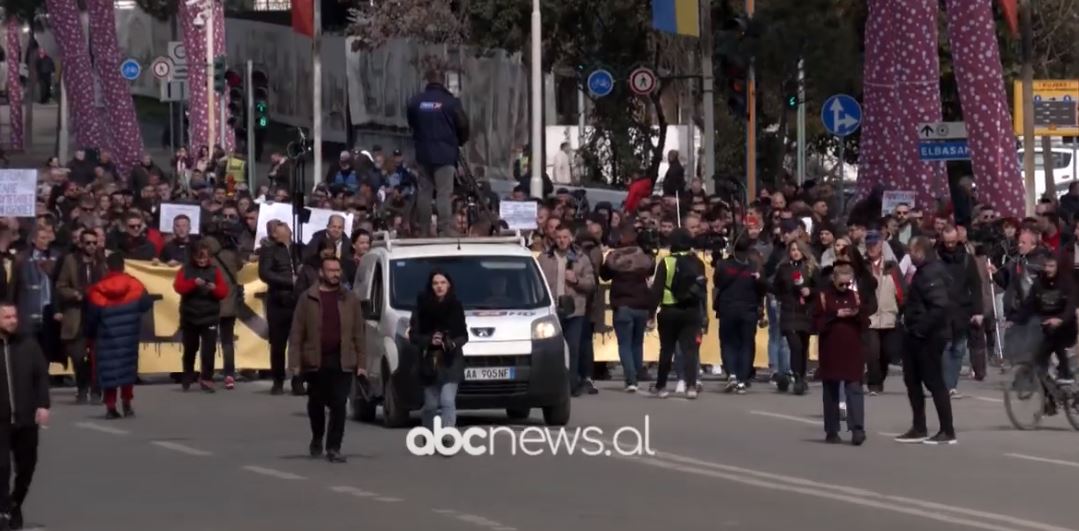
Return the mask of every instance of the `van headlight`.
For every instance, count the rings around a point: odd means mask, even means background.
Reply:
[[[554,316],[548,316],[535,320],[532,325],[532,340],[541,340],[553,338],[560,334],[560,329],[558,321]]]

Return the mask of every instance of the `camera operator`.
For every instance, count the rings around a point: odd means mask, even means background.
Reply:
[[[460,147],[468,141],[469,135],[468,119],[460,102],[444,85],[444,72],[439,68],[433,67],[426,73],[427,85],[425,90],[410,100],[407,111],[408,121],[413,133],[417,161],[423,168],[419,179],[416,208],[420,235],[426,235],[430,230],[431,205],[432,193],[437,193],[438,233],[442,236],[452,236],[454,231],[451,198],[453,192],[455,169],[460,157]]]

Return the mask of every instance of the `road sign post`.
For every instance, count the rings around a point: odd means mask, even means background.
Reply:
[[[151,71],[156,78],[160,80],[170,79],[173,71],[172,61],[165,57],[157,57],[151,65]]]
[[[839,190],[841,215],[845,210],[844,174],[845,158],[845,137],[857,131],[862,120],[862,110],[858,102],[853,97],[843,94],[838,94],[832,96],[825,101],[821,110],[821,118],[824,126],[828,132],[837,137],[839,144]]]
[[[614,79],[612,75],[608,70],[602,69],[598,69],[589,74],[586,83],[589,92],[595,97],[604,97],[613,92],[614,86]]]
[[[142,68],[138,61],[132,58],[128,58],[121,63],[120,68],[122,77],[129,81],[134,81],[140,76]]]

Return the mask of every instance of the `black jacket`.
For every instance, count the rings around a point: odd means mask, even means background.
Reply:
[[[810,314],[816,295],[816,273],[808,271],[805,262],[795,264],[788,261],[780,264],[772,283],[772,291],[775,295],[780,307],[780,330],[785,331],[800,331],[807,332],[812,329],[812,319]],[[802,288],[808,288],[812,291],[809,296],[803,297],[801,292]]]
[[[968,326],[968,322],[973,315],[982,315],[983,311],[981,278],[974,257],[969,254],[964,247],[960,245],[954,251],[949,251],[941,246],[938,250],[939,259],[946,267],[950,276],[949,291],[952,307],[948,315],[954,331],[959,332],[964,331]]]
[[[176,261],[182,264],[189,261],[190,253],[196,241],[190,236],[186,242],[182,242],[176,239],[170,241],[162,248],[160,259],[164,262]]]
[[[917,269],[910,286],[908,299],[903,309],[903,319],[907,332],[917,338],[941,337],[945,339],[951,339],[951,327],[947,325],[947,316],[952,306],[949,295],[950,274],[945,264],[933,256]]]
[[[304,247],[303,254],[303,258],[305,261],[318,254],[318,249],[327,238],[327,232],[325,228],[314,233],[309,243]],[[343,262],[352,258],[353,249],[347,234],[342,235],[341,249],[339,258]]]
[[[294,307],[296,303],[294,292],[294,276],[299,270],[293,266],[292,256],[288,246],[275,242],[268,245],[264,245],[259,249],[258,270],[260,279],[268,286],[268,304],[288,308]]]
[[[437,83],[431,83],[426,86],[425,90],[411,99],[407,107],[407,117],[409,125],[412,130],[417,162],[427,167],[455,166],[459,159],[459,148],[469,140],[469,128],[468,119],[459,100],[442,85]]]
[[[670,166],[665,176],[662,184],[662,188],[664,196],[673,195],[682,195],[685,190],[685,171],[681,163],[675,163]]]
[[[1053,329],[1043,327],[1046,336],[1059,345],[1070,347],[1076,343],[1076,336],[1078,332],[1076,317],[1076,294],[1070,278],[1063,272],[1059,272],[1057,279],[1047,279],[1044,274],[1039,274],[1034,281],[1030,291],[1019,312],[1015,317],[1015,322],[1022,324],[1033,318],[1044,320],[1056,317],[1062,321],[1061,325]]]
[[[742,260],[731,258],[719,262],[715,267],[713,283],[714,289],[713,309],[718,317],[728,314],[748,314],[757,315],[760,311],[762,299],[766,291],[766,284],[757,267],[753,261],[747,258]]]
[[[16,335],[6,339],[0,339],[0,417],[19,427],[35,425],[35,416],[37,408],[50,408],[48,364],[39,346],[32,336],[23,337]]]
[[[409,332],[409,338],[412,345],[420,351],[419,362],[419,377],[425,385],[448,383],[458,383],[464,380],[464,360],[462,348],[469,339],[463,305],[451,293],[442,303],[424,293],[418,297],[416,309],[412,314]],[[431,346],[431,339],[435,332],[443,332],[443,348]]]

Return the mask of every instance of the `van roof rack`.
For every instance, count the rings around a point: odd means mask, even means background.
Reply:
[[[455,244],[459,246],[463,244],[489,244],[493,245],[508,244],[515,244],[527,247],[525,239],[519,230],[514,231],[503,231],[499,236],[479,237],[462,237],[456,238],[452,237],[434,238],[398,238],[394,231],[379,231],[374,234],[372,246],[385,248],[389,250],[396,246],[414,246]]]

